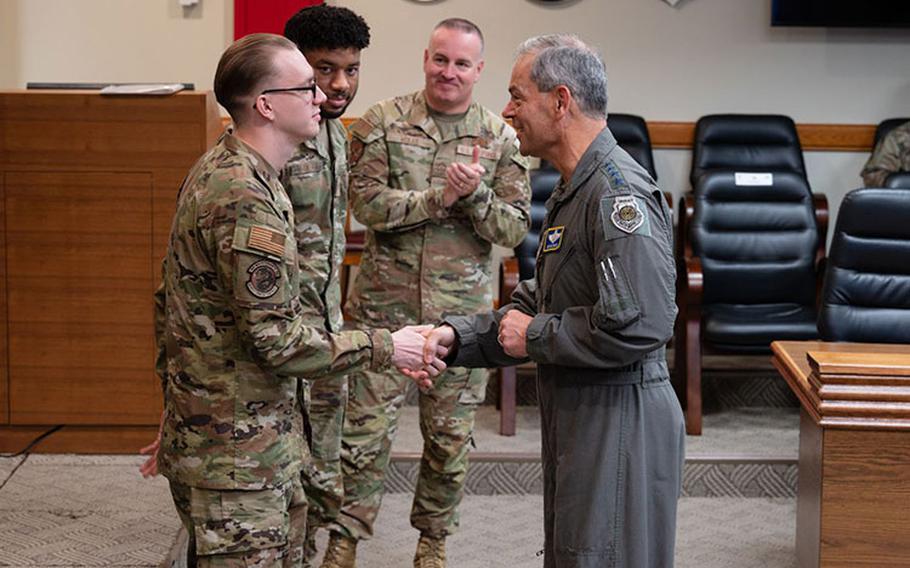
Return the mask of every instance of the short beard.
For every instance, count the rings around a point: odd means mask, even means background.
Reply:
[[[320,107],[320,113],[322,118],[326,120],[336,119],[341,117],[345,113],[350,103],[349,101],[339,112],[327,112],[324,107]]]

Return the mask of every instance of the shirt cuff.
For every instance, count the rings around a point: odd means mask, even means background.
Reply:
[[[428,216],[432,219],[443,219],[448,217],[449,213],[448,209],[444,203],[444,187],[433,187],[424,192],[424,197],[426,201],[426,205]]]
[[[378,329],[367,332],[371,343],[371,360],[370,369],[374,371],[380,371],[388,368],[391,364],[392,358],[394,351],[394,345],[391,332],[386,329]]]
[[[481,221],[487,217],[489,209],[493,200],[493,191],[483,182],[468,196],[461,200],[463,206],[475,220]]]
[[[532,320],[527,329],[526,336],[526,348],[529,356],[532,360],[540,362],[546,360],[546,344],[545,329],[551,321],[558,316],[554,314],[538,314],[532,318]]]

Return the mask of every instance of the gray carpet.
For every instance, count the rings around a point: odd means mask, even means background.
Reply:
[[[794,460],[798,457],[799,408],[793,407],[740,407],[704,415],[703,436],[688,436],[686,442],[686,453],[688,458],[703,458],[714,459],[735,456],[741,457],[786,458]],[[477,452],[501,454],[540,454],[540,418],[536,407],[518,406],[516,436],[508,437],[499,435],[499,413],[494,406],[480,406],[476,416],[475,444]],[[418,426],[418,407],[406,406],[402,408],[399,433],[393,446],[393,453],[404,454],[420,453],[422,449],[422,440]]]
[[[60,568],[90,566],[131,567],[158,567],[169,552],[179,525],[164,480],[142,480],[135,470],[142,459],[134,457],[32,455],[0,491],[0,566]],[[680,504],[677,556],[679,567],[794,568],[795,501],[791,499],[683,498]],[[449,541],[450,565],[456,568],[507,567],[536,567],[543,563],[537,553],[542,541],[540,496],[468,496],[462,506],[462,530]],[[362,545],[359,554],[363,568],[410,566],[417,534],[408,524],[410,494],[391,494],[386,496],[374,539]],[[0,459],[0,472],[8,472],[20,459]]]

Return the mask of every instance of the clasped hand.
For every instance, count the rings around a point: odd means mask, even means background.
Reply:
[[[437,343],[431,351],[427,349],[428,338],[434,330],[433,325],[422,325],[418,326],[407,326],[393,333],[394,353],[392,357],[392,363],[401,372],[410,378],[421,388],[427,389],[432,387],[432,378],[437,376],[446,369],[446,363],[442,360],[449,353],[449,346]]]
[[[460,198],[470,195],[479,187],[483,176],[486,170],[479,162],[480,154],[480,147],[475,145],[473,149],[472,160],[470,164],[466,164],[458,162],[451,163],[446,169],[446,187],[444,193],[444,200],[447,208]]]

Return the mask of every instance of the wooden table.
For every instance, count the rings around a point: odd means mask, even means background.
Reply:
[[[773,362],[801,403],[796,557],[800,567],[848,568],[910,566],[910,345],[778,341],[772,344]]]

